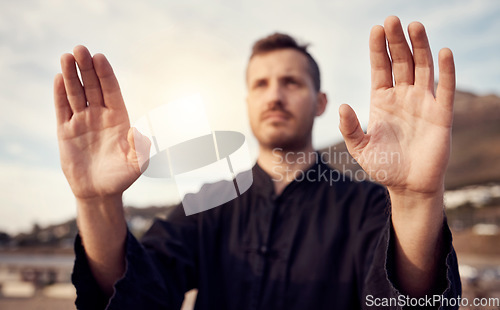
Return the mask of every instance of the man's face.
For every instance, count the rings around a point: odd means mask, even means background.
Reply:
[[[311,141],[311,134],[315,116],[321,115],[325,109],[326,97],[323,93],[319,93],[315,90],[312,78],[308,69],[308,61],[305,55],[292,49],[282,49],[254,56],[249,63],[247,71],[247,82],[248,90],[247,105],[251,128],[260,145],[268,149],[279,148],[290,151],[304,149]]]

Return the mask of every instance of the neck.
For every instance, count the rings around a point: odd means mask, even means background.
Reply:
[[[308,143],[305,147],[299,150],[287,150],[280,148],[268,148],[261,145],[257,161],[259,165],[266,173],[270,175],[273,181],[275,193],[278,195],[282,193],[286,186],[290,183],[304,171],[312,165],[316,160],[316,154],[312,146],[312,143]]]

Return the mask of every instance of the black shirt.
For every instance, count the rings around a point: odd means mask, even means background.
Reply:
[[[166,220],[157,220],[139,243],[129,232],[126,241],[126,274],[115,285],[115,291],[109,302],[100,291],[90,272],[79,237],[75,244],[76,258],[73,279],[77,292],[76,306],[80,309],[133,309],[179,309],[183,301],[184,293],[193,288],[199,288],[195,309],[240,309],[244,310],[265,309],[378,309],[374,306],[366,307],[368,297],[397,298],[400,294],[392,282],[392,228],[388,195],[384,188],[371,182],[355,182],[320,161],[306,171],[301,178],[290,183],[278,197],[274,193],[273,180],[256,164],[253,169],[253,183],[250,189],[237,198],[218,207],[186,217],[181,205],[175,207]],[[443,228],[443,259],[441,263],[439,293],[448,298],[458,296],[461,292],[456,256],[451,244],[451,234],[445,221]],[[198,196],[217,194],[217,185],[203,187]]]

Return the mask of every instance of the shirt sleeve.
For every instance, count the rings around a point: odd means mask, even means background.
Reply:
[[[177,206],[166,221],[157,220],[139,242],[128,230],[126,240],[126,269],[123,277],[115,283],[113,295],[108,299],[100,290],[90,270],[80,236],[76,236],[75,245],[76,258],[72,276],[72,280],[77,292],[77,298],[75,302],[78,309],[118,309],[122,310],[133,309],[180,309],[183,301],[185,292],[197,286],[196,220],[191,216],[186,218],[181,206]]]
[[[379,238],[374,247],[373,255],[368,257],[370,261],[365,262],[365,276],[362,288],[362,296],[361,305],[363,309],[412,309],[412,307],[407,306],[408,301],[407,296],[403,296],[395,284],[394,277],[395,270],[394,255],[394,232],[390,214],[385,221]],[[432,300],[434,296],[440,296],[441,300],[456,300],[461,294],[461,285],[456,254],[453,248],[452,241],[452,235],[445,217],[442,232],[443,236],[442,240],[443,254],[438,266],[438,281],[433,292],[432,292],[422,299],[418,300],[421,304],[413,309],[459,309],[458,307],[446,306]],[[388,197],[378,199],[387,204]],[[372,223],[366,226],[377,226]],[[401,306],[405,303],[405,307]],[[383,304],[385,302],[390,304]]]

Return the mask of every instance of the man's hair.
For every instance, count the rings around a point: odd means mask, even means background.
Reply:
[[[250,57],[250,61],[254,56],[267,53],[273,51],[284,49],[292,49],[297,51],[306,56],[309,66],[309,72],[312,78],[314,86],[316,91],[320,91],[320,73],[318,65],[314,59],[307,50],[309,44],[300,44],[292,37],[286,34],[280,33],[274,33],[255,42],[252,48],[252,53]]]

